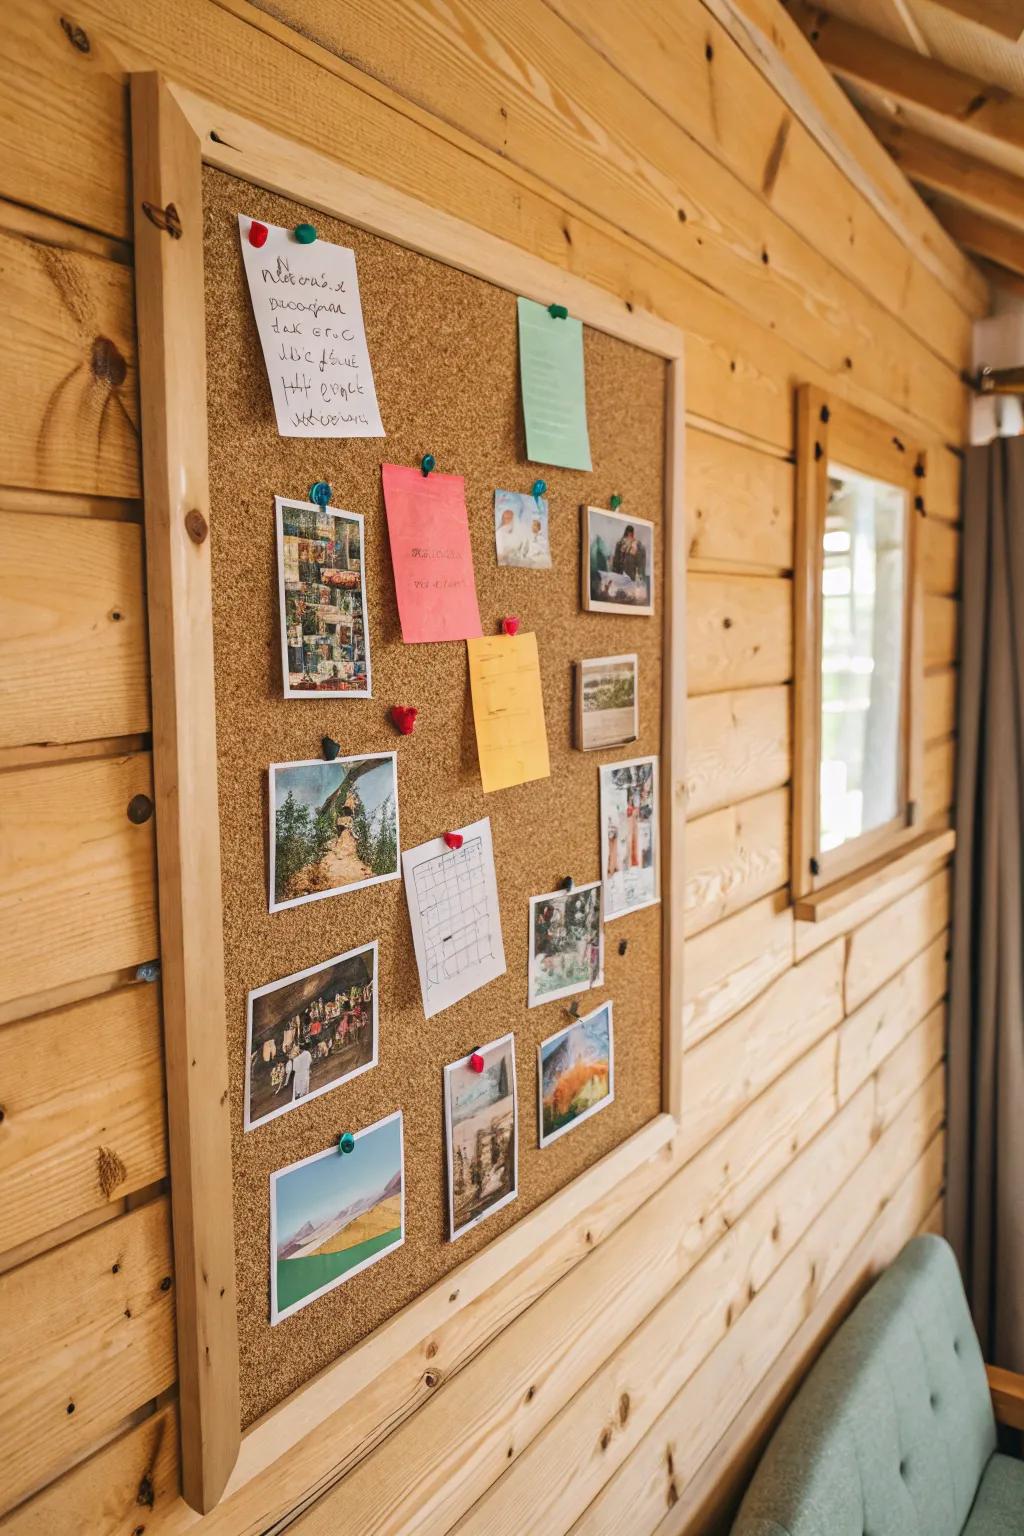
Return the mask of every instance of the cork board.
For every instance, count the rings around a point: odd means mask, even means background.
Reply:
[[[662,913],[658,906],[618,919],[607,930],[604,986],[580,997],[581,1010],[615,1000],[615,1103],[548,1148],[538,1149],[536,1046],[564,1023],[561,1003],[527,1009],[528,901],[571,874],[579,884],[599,877],[598,764],[660,751],[662,725],[663,539],[667,369],[664,359],[598,331],[583,331],[593,473],[534,467],[525,461],[518,377],[515,294],[206,166],[203,171],[211,528],[227,1032],[232,1101],[234,1202],[242,1420],[248,1424],[649,1121],[662,1108]],[[267,908],[267,766],[317,756],[326,733],[347,753],[397,750],[402,845],[407,848],[485,815],[491,818],[508,974],[426,1023],[423,1015],[403,887],[400,880],[269,915]],[[401,640],[381,494],[380,463],[416,464],[430,451],[440,471],[463,474],[482,621],[490,634],[510,612],[538,636],[552,771],[550,779],[484,796],[480,786],[464,644],[405,646]],[[239,211],[286,227],[312,221],[322,238],[354,248],[377,391],[387,436],[382,440],[293,440],[279,438],[238,247]],[[273,1171],[336,1143],[341,1130],[361,1128],[401,1108],[405,1119],[406,1241],[402,1248],[275,1327],[269,1324],[269,1178]],[[246,993],[375,938],[379,944],[380,1062],[376,1068],[286,1115],[243,1134]],[[363,513],[374,697],[368,700],[282,698],[274,520],[274,495],[303,497],[318,478],[332,484],[334,506]],[[508,1030],[515,1032],[519,1110],[519,1197],[454,1244],[447,1241],[442,1072],[444,1065]],[[655,618],[583,613],[580,608],[580,504],[607,505],[611,494],[656,525]],[[573,666],[578,659],[627,652],[639,655],[640,738],[629,748],[582,754],[573,745]],[[539,473],[548,483],[553,568],[546,572],[497,567],[493,526],[494,489],[528,490]],[[399,738],[387,715],[394,702],[419,707],[415,734]]]

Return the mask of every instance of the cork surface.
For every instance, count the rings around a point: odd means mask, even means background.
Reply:
[[[615,1102],[550,1147],[537,1148],[537,1045],[566,1022],[560,1001],[527,1009],[528,902],[571,874],[579,884],[599,877],[598,764],[660,751],[666,364],[651,354],[587,329],[584,341],[593,474],[530,465],[524,460],[516,330],[516,295],[206,167],[204,179],[211,513],[222,874],[243,1424],[249,1423],[649,1121],[661,1108],[661,908],[649,908],[607,926],[605,985],[579,997],[582,1012],[611,997],[615,1006]],[[337,738],[344,753],[397,749],[402,847],[409,847],[486,815],[491,821],[508,974],[428,1022],[423,1015],[403,886],[398,880],[269,915],[267,908],[267,766],[320,756],[324,734]],[[486,634],[511,613],[538,636],[552,771],[549,779],[484,796],[480,786],[464,643],[404,646],[400,636],[380,482],[380,463],[416,464],[430,451],[441,471],[464,475],[480,610]],[[239,211],[288,227],[308,219],[325,238],[355,249],[367,334],[386,439],[341,441],[279,438],[240,257],[236,218]],[[400,1108],[405,1116],[406,1239],[405,1246],[272,1329],[269,1322],[269,1177],[275,1171]],[[380,1063],[375,1069],[265,1125],[243,1134],[246,992],[374,939],[380,942]],[[302,497],[319,478],[332,484],[334,505],[364,514],[373,699],[282,699],[274,524],[274,495]],[[519,1197],[454,1244],[447,1241],[442,1067],[508,1030],[515,1031],[519,1109]],[[654,618],[590,614],[580,610],[580,503],[606,506],[612,493],[657,525]],[[573,748],[573,662],[634,651],[639,654],[640,739],[627,748],[585,754]],[[493,490],[528,490],[539,475],[549,483],[551,572],[498,568],[494,554]],[[400,738],[387,717],[395,702],[419,707],[415,734]]]

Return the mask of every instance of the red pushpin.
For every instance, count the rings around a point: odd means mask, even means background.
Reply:
[[[260,221],[253,220],[250,224],[248,234],[249,243],[256,248],[262,248],[265,244],[267,240],[269,232],[268,227]]]
[[[445,844],[451,849],[456,850],[461,848],[464,839],[462,833],[452,832],[446,832],[443,836]]]
[[[518,633],[519,627],[519,617],[509,616],[502,619],[502,632],[509,637],[513,637]]]
[[[485,1061],[483,1054],[477,1050],[470,1057],[469,1064],[472,1070],[477,1073],[481,1073],[484,1071]]]
[[[390,711],[390,716],[394,725],[401,734],[406,735],[413,733],[418,712],[415,706],[394,705]]]

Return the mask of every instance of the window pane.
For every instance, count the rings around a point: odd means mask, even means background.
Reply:
[[[904,491],[832,464],[827,472],[829,491],[823,540],[820,828],[820,851],[827,851],[895,819],[901,808],[901,757],[906,578],[906,497]]]

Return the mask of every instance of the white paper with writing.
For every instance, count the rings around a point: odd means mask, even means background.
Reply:
[[[366,339],[353,250],[318,239],[305,246],[297,241],[291,231],[269,224],[266,243],[257,249],[248,238],[252,218],[239,213],[239,237],[254,313],[263,349],[280,436],[330,438],[384,437]]]

